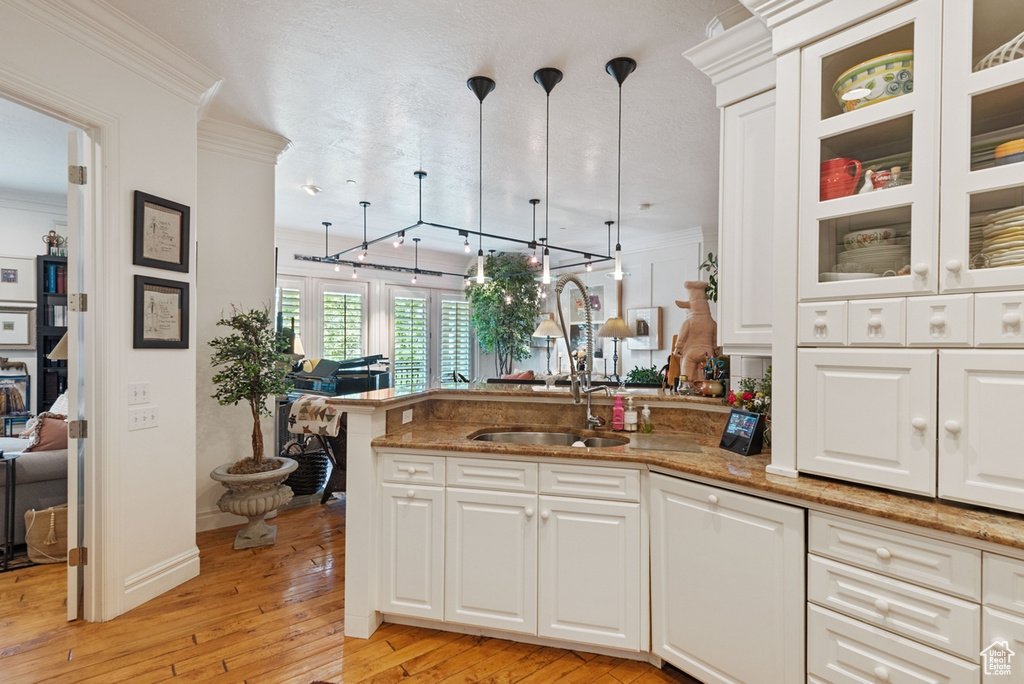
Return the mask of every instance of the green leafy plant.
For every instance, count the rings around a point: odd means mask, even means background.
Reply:
[[[535,321],[540,311],[539,294],[526,254],[498,252],[486,256],[484,273],[492,279],[481,284],[472,279],[476,272],[475,265],[467,273],[471,278],[465,292],[471,306],[471,319],[479,346],[486,353],[494,354],[496,375],[511,373],[515,362],[525,360],[531,356],[530,343]]]
[[[260,421],[261,416],[272,416],[273,412],[267,405],[267,397],[291,391],[292,384],[287,378],[288,360],[281,352],[280,339],[273,326],[268,308],[243,311],[233,306],[230,316],[219,320],[216,325],[230,328],[234,332],[209,341],[214,351],[211,357],[211,365],[220,370],[211,378],[217,389],[212,396],[222,405],[236,405],[241,401],[248,403],[253,420],[252,443],[253,456],[236,463],[228,472],[258,472],[275,469],[281,465],[279,461],[265,461],[263,436]]]
[[[625,382],[628,384],[656,384],[661,385],[663,381],[663,376],[656,366],[652,366],[648,368],[638,366],[629,371],[626,376]]]
[[[706,260],[700,264],[700,270],[708,272],[708,285],[706,289],[706,293],[710,301],[717,302],[718,298],[718,257],[714,254],[709,252]]]

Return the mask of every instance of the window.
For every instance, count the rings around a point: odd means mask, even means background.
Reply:
[[[425,297],[394,295],[393,302],[394,348],[393,357],[393,383],[396,390],[416,390],[426,387],[428,372],[428,318],[429,300]]]
[[[280,327],[291,328],[298,334],[301,329],[301,290],[297,287],[289,287],[281,285],[278,289],[277,294],[277,313],[279,317]]]
[[[323,296],[323,358],[341,360],[364,356],[363,347],[363,296],[358,293],[347,293],[324,291]]]
[[[471,340],[470,306],[467,301],[447,298],[441,299],[439,343],[440,369],[440,378],[442,382],[451,382],[456,373],[468,379],[472,378],[471,371],[472,345]]]

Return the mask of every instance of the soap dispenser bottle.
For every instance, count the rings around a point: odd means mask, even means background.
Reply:
[[[616,395],[616,396],[613,408],[612,429],[618,431],[622,431],[624,428],[624,408],[621,395]]]
[[[627,405],[624,414],[624,428],[626,432],[636,432],[638,428],[638,414],[633,405],[633,396],[627,396]]]
[[[651,421],[651,413],[649,407],[645,404],[642,412],[641,413],[642,427],[642,431],[648,434],[652,432],[653,428]]]

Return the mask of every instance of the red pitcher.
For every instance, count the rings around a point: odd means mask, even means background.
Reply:
[[[820,200],[824,201],[853,194],[861,178],[862,172],[862,167],[859,161],[847,158],[834,158],[821,163],[820,190]]]

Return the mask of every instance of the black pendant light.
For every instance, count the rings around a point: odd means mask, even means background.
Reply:
[[[621,254],[620,232],[621,228],[621,169],[622,113],[622,93],[621,88],[624,81],[636,68],[636,61],[627,57],[620,57],[610,60],[606,65],[606,70],[616,81],[619,87],[618,118],[618,163],[617,186],[617,219],[615,255],[615,265],[613,276],[615,280],[622,280],[623,276]]]
[[[474,92],[480,102],[479,127],[479,208],[478,212],[479,226],[478,235],[479,233],[476,283],[481,284],[485,282],[484,267],[484,257],[482,247],[482,238],[483,234],[482,225],[482,120],[483,102],[486,97],[496,86],[495,81],[485,76],[473,76],[467,82],[468,88]]]
[[[370,203],[366,201],[362,201],[358,204],[363,207],[363,235],[364,239],[362,245],[362,251],[358,257],[361,262],[366,259],[368,255],[368,251],[366,213],[367,209],[370,205]]]
[[[545,245],[543,253],[543,268],[541,282],[546,285],[551,283],[550,262],[550,254],[546,243],[548,236],[549,179],[549,150],[550,94],[553,89],[562,79],[563,73],[557,69],[548,67],[537,70],[534,74],[534,80],[544,88],[546,95],[546,114],[545,147],[546,151],[545,166]]]
[[[417,281],[419,272],[418,265],[418,244],[422,238],[416,237],[413,238],[414,243],[415,255],[414,270],[414,274],[411,282],[416,285]]]
[[[529,247],[532,251],[528,262],[532,265],[536,265],[538,261],[536,252],[537,248],[536,225],[536,205],[540,203],[541,199],[530,199],[529,201],[532,206],[533,204],[533,236],[531,242],[529,243]]]

